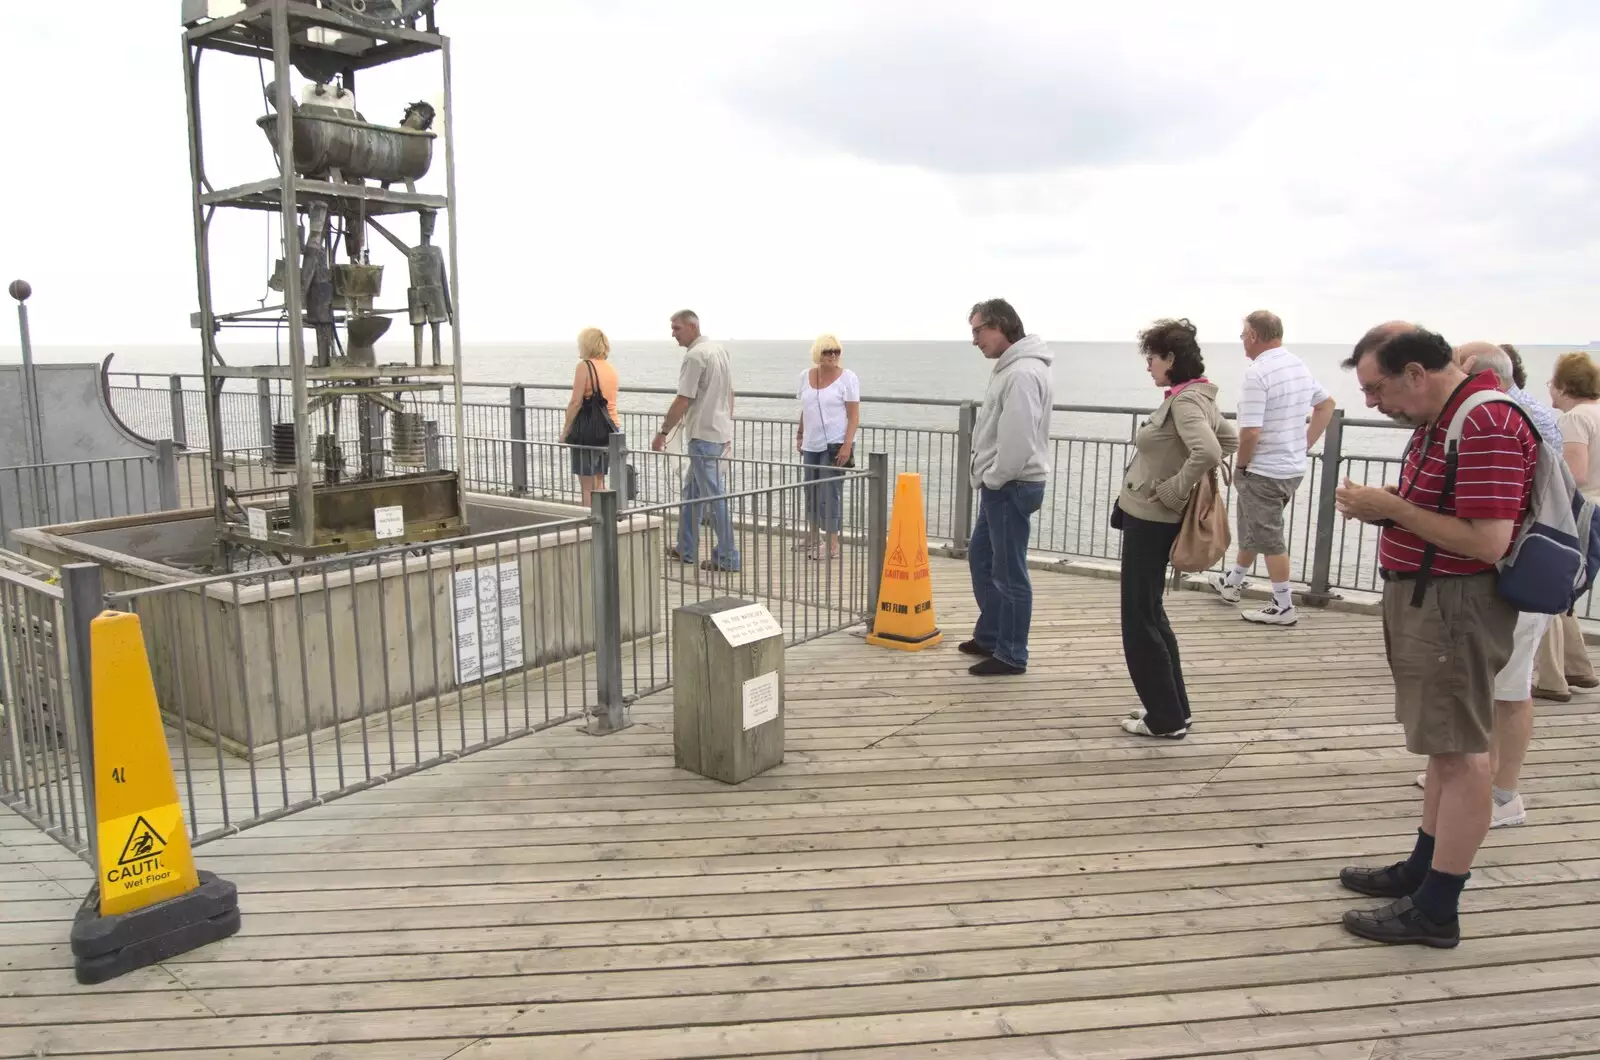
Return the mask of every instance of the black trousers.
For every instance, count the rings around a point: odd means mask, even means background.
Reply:
[[[1187,726],[1191,710],[1184,685],[1177,642],[1162,603],[1170,551],[1181,527],[1178,523],[1163,523],[1139,519],[1124,512],[1121,566],[1121,627],[1124,655],[1133,684],[1146,712],[1146,726],[1154,733],[1168,733]]]

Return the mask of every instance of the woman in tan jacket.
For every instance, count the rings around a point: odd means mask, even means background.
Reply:
[[[1121,724],[1126,733],[1179,740],[1187,734],[1191,713],[1181,670],[1178,646],[1163,606],[1166,567],[1190,496],[1205,474],[1238,449],[1237,428],[1220,415],[1216,402],[1217,387],[1204,378],[1204,365],[1194,326],[1186,319],[1163,319],[1140,333],[1138,340],[1153,382],[1165,388],[1165,400],[1136,434],[1136,456],[1127,469],[1112,521],[1124,532],[1121,556],[1121,624],[1125,660],[1142,705]]]

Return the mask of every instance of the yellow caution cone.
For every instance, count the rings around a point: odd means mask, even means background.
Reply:
[[[904,651],[917,651],[937,645],[942,641],[942,632],[937,628],[934,609],[920,473],[902,472],[897,478],[894,506],[885,548],[884,567],[872,631],[866,638],[868,643]]]
[[[227,881],[195,869],[138,615],[107,611],[90,622],[92,746],[98,878],[75,919],[71,939],[79,982],[99,982],[235,933],[240,928],[236,888]]]
[[[102,917],[122,914],[193,890],[198,882],[137,614],[105,612],[91,622],[92,702],[98,862],[100,869],[99,909]]]

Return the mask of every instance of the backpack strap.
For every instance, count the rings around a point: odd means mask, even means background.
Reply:
[[[1492,389],[1477,391],[1468,395],[1457,408],[1447,427],[1445,442],[1445,474],[1435,511],[1442,513],[1447,502],[1453,495],[1458,471],[1458,450],[1467,417],[1480,406],[1490,403],[1502,403],[1511,406],[1527,424],[1537,443],[1543,444],[1542,436],[1527,410],[1517,401],[1501,391]],[[1412,607],[1421,607],[1431,575],[1431,566],[1437,552],[1437,545],[1426,543],[1413,592]],[[1426,457],[1426,443],[1424,443],[1424,460]]]
[[[1447,449],[1452,449],[1458,445],[1464,429],[1465,419],[1470,412],[1485,404],[1496,402],[1512,406],[1526,423],[1537,441],[1542,445],[1544,440],[1536,424],[1529,413],[1518,401],[1507,394],[1497,390],[1476,391],[1464,399],[1451,421],[1447,429],[1446,441]]]

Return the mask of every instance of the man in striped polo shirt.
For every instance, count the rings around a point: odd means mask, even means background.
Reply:
[[[1511,658],[1518,613],[1498,592],[1495,563],[1505,555],[1529,507],[1538,453],[1538,441],[1520,414],[1504,402],[1481,405],[1464,419],[1453,489],[1445,494],[1445,435],[1455,411],[1469,394],[1498,385],[1492,371],[1468,375],[1443,337],[1412,324],[1395,322],[1372,329],[1358,343],[1344,366],[1355,369],[1368,406],[1415,427],[1396,487],[1364,487],[1346,480],[1335,496],[1343,516],[1382,525],[1378,555],[1384,586],[1382,606],[1385,647],[1395,687],[1397,719],[1405,728],[1407,749],[1429,757],[1422,820],[1411,857],[1388,866],[1344,868],[1339,879],[1348,890],[1394,900],[1375,910],[1351,910],[1342,918],[1347,931],[1376,941],[1450,947],[1459,943],[1458,903],[1476,852],[1488,832],[1491,814],[1490,750],[1495,676]]]
[[[1238,408],[1239,448],[1235,463],[1239,549],[1232,570],[1210,576],[1209,583],[1227,602],[1239,602],[1247,573],[1259,553],[1265,555],[1273,599],[1265,608],[1243,613],[1243,619],[1260,624],[1291,626],[1297,621],[1291,590],[1288,546],[1285,534],[1285,513],[1307,469],[1307,451],[1322,436],[1333,416],[1335,403],[1300,358],[1282,346],[1283,326],[1279,317],[1263,309],[1246,316],[1240,338],[1250,363],[1244,374]]]

